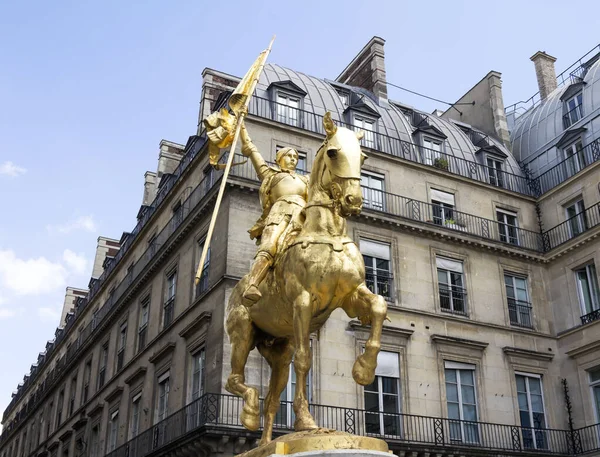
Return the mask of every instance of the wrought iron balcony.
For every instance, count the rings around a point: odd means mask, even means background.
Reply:
[[[600,202],[598,202],[560,224],[544,232],[543,235],[544,250],[548,251],[557,247],[581,235],[587,231],[599,225],[600,225]]]
[[[541,195],[555,187],[596,162],[600,160],[600,138],[583,147],[584,148],[566,158],[536,178],[532,178],[532,182],[539,188],[538,194]]]
[[[508,304],[509,316],[511,325],[516,326],[528,328],[533,328],[532,311],[532,307],[530,303],[513,299],[514,298],[508,298]]]
[[[582,316],[581,315],[581,319],[582,325],[584,325],[593,322],[597,320],[600,320],[600,309],[596,309],[596,310]]]
[[[366,278],[365,278],[367,287],[373,292],[382,296],[389,301],[393,300],[393,292],[394,288],[393,277],[389,271],[385,270],[377,269],[366,267]]]
[[[392,450],[415,449],[430,449],[434,452],[442,452],[446,448],[462,453],[475,450],[515,454],[537,452],[541,455],[574,455],[599,449],[598,425],[572,431],[529,427],[406,414],[313,404],[309,407],[319,426],[363,436],[369,436],[385,439]],[[106,457],[143,457],[157,453],[166,446],[173,446],[181,439],[199,438],[211,432],[216,436],[226,434],[236,434],[243,429],[239,419],[243,404],[240,398],[222,394],[209,394],[199,398],[106,455]],[[292,402],[282,402],[276,416],[274,428],[275,434],[284,434],[293,431],[294,414]]]
[[[443,312],[460,315],[468,316],[467,305],[467,294],[466,289],[455,285],[439,284],[439,291],[440,307]]]
[[[363,146],[413,162],[441,169],[447,172],[523,194],[534,196],[535,192],[525,177],[489,167],[483,164],[458,157],[395,138],[375,131],[365,130],[365,135],[361,141]],[[323,128],[323,116],[297,108],[292,108],[261,97],[252,97],[248,109],[250,114],[322,135],[326,135]],[[336,119],[336,124],[355,130],[360,128]],[[294,111],[294,116],[280,116],[282,110]]]

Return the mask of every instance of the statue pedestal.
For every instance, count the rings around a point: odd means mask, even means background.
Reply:
[[[267,444],[238,455],[238,457],[276,457],[294,454],[297,457],[389,457],[388,445],[385,441],[371,437],[359,436],[334,430],[320,428],[314,430],[291,433],[280,437]]]

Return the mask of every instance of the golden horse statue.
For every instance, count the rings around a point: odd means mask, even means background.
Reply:
[[[355,361],[352,372],[354,380],[363,386],[373,382],[381,340],[382,325],[388,313],[384,298],[371,292],[366,286],[364,260],[357,246],[347,235],[347,216],[359,214],[362,208],[361,167],[366,156],[362,153],[359,142],[362,134],[334,124],[328,112],[323,123],[327,135],[316,155],[309,183],[305,222],[298,236],[279,257],[270,273],[259,287],[262,298],[251,307],[244,306],[242,298],[246,280],[242,279],[232,291],[227,308],[226,328],[231,344],[231,373],[226,384],[226,390],[244,399],[241,421],[248,430],[257,430],[260,426],[258,390],[245,384],[245,367],[250,351],[256,347],[269,364],[272,371],[264,408],[264,426],[260,446],[271,441],[274,420],[280,404],[280,395],[288,381],[290,364],[293,358],[296,375],[296,388],[293,406],[296,418],[294,425],[296,432],[318,428],[309,410],[306,389],[306,381],[311,365],[310,333],[321,328],[334,310],[341,307],[351,319],[358,317],[362,323],[371,325],[370,335],[363,353]]]

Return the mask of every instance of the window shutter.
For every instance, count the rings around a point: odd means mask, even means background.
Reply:
[[[390,260],[390,248],[389,244],[383,243],[362,239],[360,239],[360,251],[362,254],[384,260]]]
[[[455,201],[454,196],[453,194],[441,191],[435,189],[431,189],[431,200],[433,200],[450,205],[455,206]]]
[[[378,355],[377,360],[376,375],[379,376],[398,378],[400,377],[399,360],[399,354],[394,352],[380,351]]]
[[[473,372],[476,368],[476,365],[450,361],[444,361],[446,370],[447,369],[452,369],[469,370],[473,370]]]
[[[436,257],[436,263],[437,267],[442,269],[456,272],[463,273],[463,263],[459,261],[454,260],[441,257]]]

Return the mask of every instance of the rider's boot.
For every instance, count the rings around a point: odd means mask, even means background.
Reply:
[[[261,250],[257,255],[255,259],[248,275],[248,285],[243,294],[244,304],[249,307],[258,301],[262,296],[258,288],[260,284],[264,279],[269,269],[273,263],[273,258],[270,253]]]

